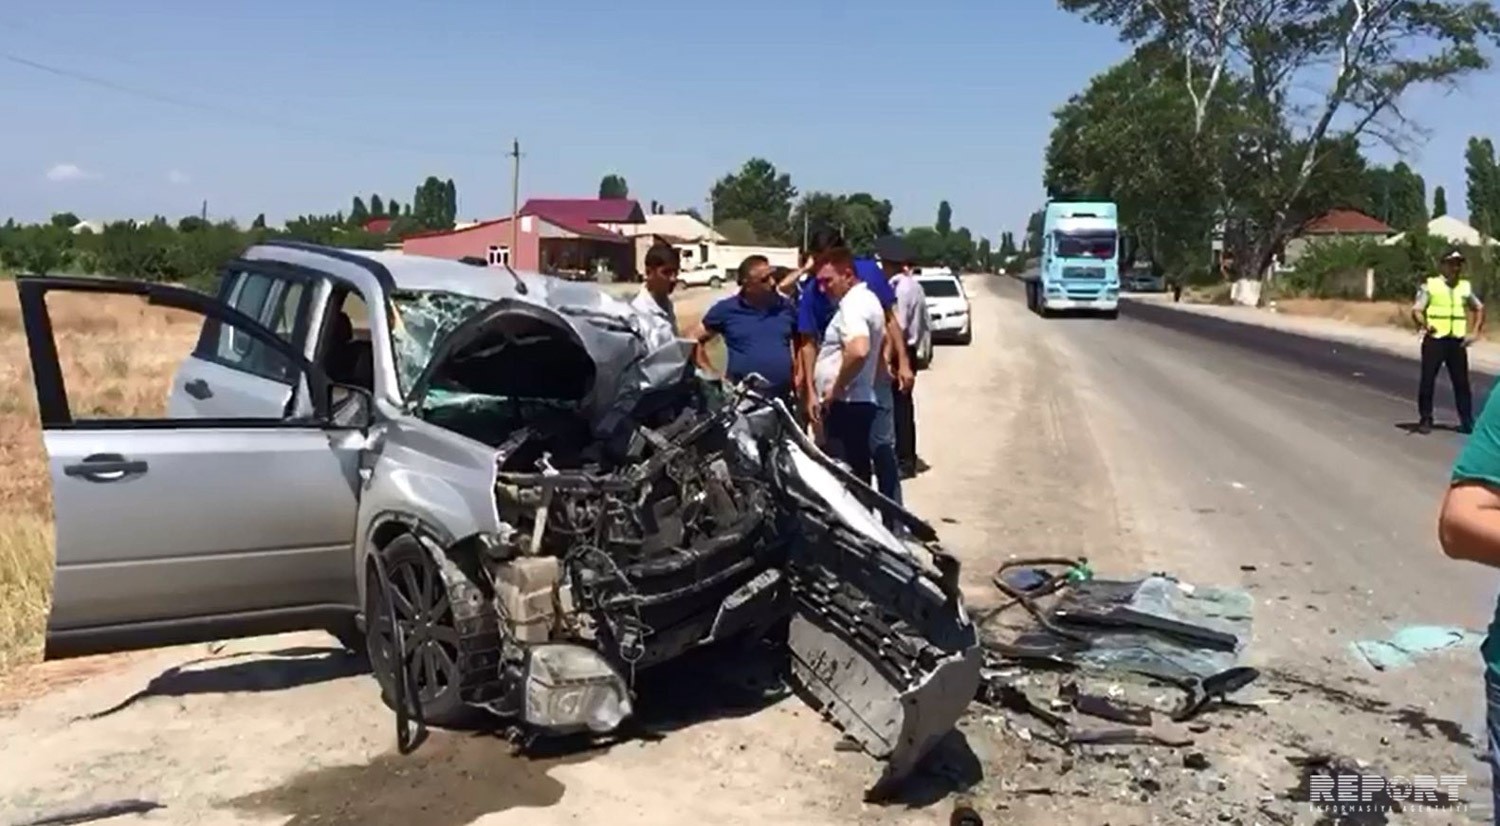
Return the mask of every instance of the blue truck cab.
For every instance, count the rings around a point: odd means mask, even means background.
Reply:
[[[1075,202],[1051,201],[1045,207],[1040,258],[1040,272],[1027,282],[1028,302],[1032,309],[1044,315],[1057,310],[1095,311],[1112,318],[1117,315],[1120,287],[1119,256],[1119,236],[1116,205],[1111,202]]]

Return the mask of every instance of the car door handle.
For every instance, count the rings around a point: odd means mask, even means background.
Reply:
[[[95,454],[86,457],[79,463],[64,466],[64,475],[96,482],[108,482],[141,475],[148,471],[148,463],[143,460],[129,460],[118,454]]]
[[[212,390],[207,382],[201,378],[188,381],[184,386],[184,390],[191,396],[197,399],[201,400],[209,398],[213,396]]]

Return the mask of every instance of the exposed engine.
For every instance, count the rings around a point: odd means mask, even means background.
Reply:
[[[608,334],[636,347],[639,331],[539,318],[539,310],[499,307],[453,332],[442,367],[429,370],[425,419],[496,447],[495,501],[501,528],[448,547],[440,560],[459,635],[459,690],[462,701],[520,721],[539,733],[611,732],[631,715],[637,673],[698,646],[785,629],[790,674],[828,717],[873,756],[888,762],[880,787],[900,779],[950,730],[978,689],[978,639],[958,597],[956,561],[941,552],[932,527],[856,480],[808,441],[784,406],[742,386],[722,392],[692,378],[686,362],[667,345],[619,357],[648,378],[629,381],[603,369]],[[911,538],[900,539],[884,526],[880,513],[898,520]]]

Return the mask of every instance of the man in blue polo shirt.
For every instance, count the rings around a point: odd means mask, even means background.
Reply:
[[[791,304],[779,291],[774,269],[765,256],[753,255],[746,258],[738,268],[739,292],[714,304],[690,334],[696,340],[695,361],[707,372],[713,372],[706,349],[707,343],[717,336],[723,337],[728,355],[725,378],[736,382],[751,374],[758,374],[770,384],[769,392],[792,402],[794,380],[792,340],[795,327],[795,315]]]

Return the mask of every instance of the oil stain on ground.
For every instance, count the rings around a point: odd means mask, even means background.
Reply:
[[[426,743],[413,754],[385,753],[367,765],[327,767],[306,772],[273,789],[261,791],[227,802],[228,807],[259,814],[290,816],[286,826],[411,826],[463,826],[486,814],[518,807],[547,807],[560,801],[565,786],[549,774],[556,767],[586,760],[599,752],[573,753],[563,757],[534,758],[516,754],[508,742],[492,735],[434,731]]]

